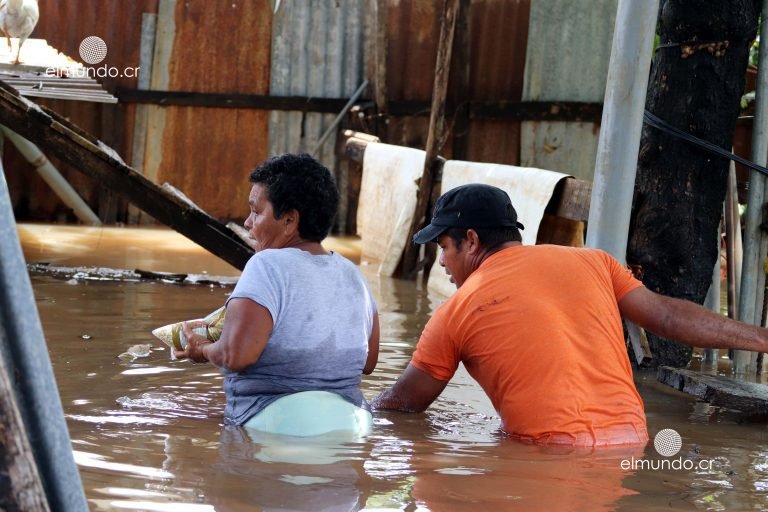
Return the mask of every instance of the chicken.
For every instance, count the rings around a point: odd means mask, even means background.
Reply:
[[[19,56],[21,47],[34,29],[39,19],[39,9],[37,0],[0,0],[0,30],[7,38],[9,50],[11,50],[11,43],[10,38],[15,37],[19,38],[19,43],[15,59],[13,64],[19,64]]]

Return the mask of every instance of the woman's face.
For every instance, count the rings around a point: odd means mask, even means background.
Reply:
[[[268,199],[268,192],[266,187],[261,184],[254,184],[249,195],[249,201],[250,213],[244,224],[255,244],[254,250],[257,252],[271,248],[282,248],[290,237],[286,234],[285,223],[280,221],[283,219],[276,219],[273,210],[272,204]]]

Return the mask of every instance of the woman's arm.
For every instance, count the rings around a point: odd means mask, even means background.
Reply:
[[[363,371],[364,374],[369,375],[373,372],[377,364],[379,351],[380,331],[380,325],[378,312],[374,312],[372,330],[368,342],[368,353],[366,362]]]
[[[196,362],[210,362],[218,367],[227,369],[231,371],[239,371],[257,362],[270,336],[273,326],[273,320],[268,310],[259,304],[249,299],[243,298],[232,298],[228,304],[221,338],[214,344],[202,336],[193,333],[190,326],[185,323],[183,330],[188,343],[187,349],[173,352],[177,358],[188,358]]]

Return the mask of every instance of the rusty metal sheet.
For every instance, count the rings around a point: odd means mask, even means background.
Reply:
[[[470,8],[470,97],[457,98],[454,83],[449,84],[449,104],[455,105],[463,101],[521,100],[523,85],[523,73],[525,64],[530,0],[474,0]],[[388,29],[389,35],[387,70],[388,100],[427,101],[431,99],[443,1],[408,0],[389,3]],[[520,123],[516,121],[471,120],[469,125],[467,159],[472,161],[514,164],[520,164]],[[424,148],[428,126],[428,117],[390,118],[385,139],[390,143]],[[451,157],[450,135],[440,153],[447,158]],[[453,126],[452,120],[447,118],[448,125]]]
[[[532,0],[531,7],[523,95],[523,101],[567,101],[602,102],[603,99],[618,0]],[[521,126],[521,165],[554,170],[592,181],[599,131],[596,123],[525,122]]]
[[[263,111],[243,109],[200,108],[176,106],[166,107],[152,106],[148,110],[148,129],[145,156],[145,175],[157,183],[169,182],[182,191],[193,201],[213,216],[222,219],[242,220],[247,213],[248,172],[267,156],[268,114]],[[239,0],[221,2],[161,0],[158,9],[157,33],[151,83],[152,88],[179,91],[255,94],[268,94],[272,19],[270,3]]]
[[[146,12],[157,12],[158,0],[98,0],[52,1],[39,1],[40,17],[38,24],[33,33],[33,37],[46,39],[50,45],[80,62],[79,47],[84,38],[91,36],[97,36],[103,39],[107,45],[107,55],[103,64],[121,69],[127,66],[138,66],[142,14]],[[124,76],[106,81],[111,85],[134,87],[137,78]]]
[[[519,101],[522,95],[531,0],[477,0],[471,3],[471,99],[477,101],[491,101],[496,100]],[[469,130],[467,159],[472,161],[518,165],[520,161],[520,121],[471,120]]]
[[[531,0],[477,0],[471,3],[471,88],[473,100],[497,100],[519,101],[522,96],[526,54],[528,39],[528,24]]]

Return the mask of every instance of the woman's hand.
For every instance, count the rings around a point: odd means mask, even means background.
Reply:
[[[192,328],[207,327],[205,323],[201,321],[192,321],[190,322],[184,322],[182,326],[182,331],[187,343],[186,349],[182,350],[174,350],[174,356],[179,359],[183,359],[187,358],[196,363],[203,363],[209,361],[204,352],[205,347],[212,344],[207,338],[193,332]]]

